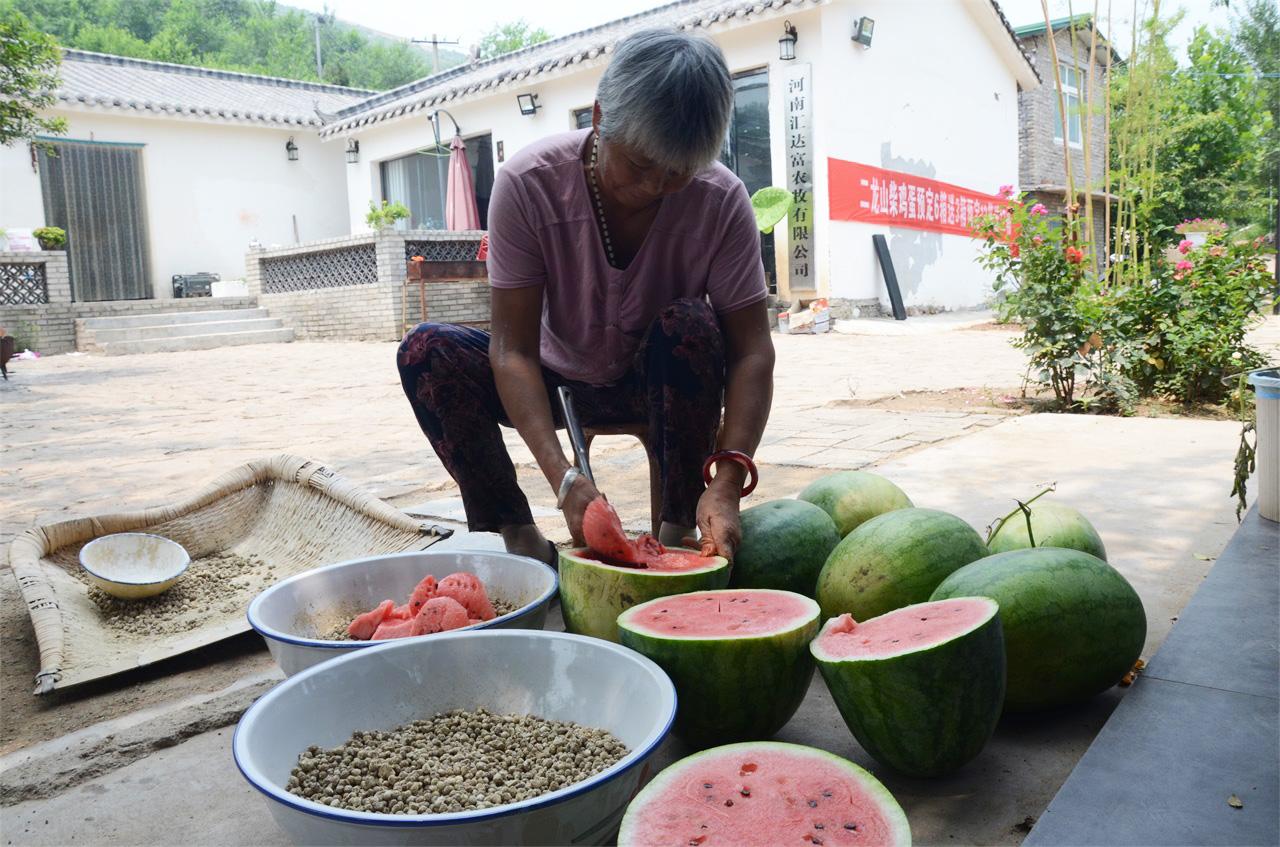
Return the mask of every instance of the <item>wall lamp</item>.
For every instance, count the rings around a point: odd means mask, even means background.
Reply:
[[[852,36],[853,41],[860,44],[865,48],[871,47],[875,23],[873,19],[864,16],[859,19],[855,26]]]
[[[349,138],[347,142],[346,151],[346,163],[358,163],[359,159],[359,143],[357,139]]]
[[[796,29],[789,20],[784,22],[784,34],[779,40],[779,59],[785,61],[795,60],[795,48],[798,38],[798,34]]]
[[[297,161],[299,157],[299,153],[298,148],[292,136],[290,136],[286,143],[285,147],[288,161]]]
[[[538,102],[537,94],[530,93],[526,94],[521,94],[517,95],[517,99],[521,115],[530,116],[535,115],[537,111],[541,106]]]

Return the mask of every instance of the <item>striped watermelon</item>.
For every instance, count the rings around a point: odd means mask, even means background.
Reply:
[[[818,630],[818,606],[814,600],[792,592],[767,589],[729,589],[697,592],[661,598],[632,607],[617,618],[622,643],[653,660],[668,673],[676,687],[679,702],[674,731],[691,746],[700,748],[733,741],[767,739],[791,719],[807,691],[815,667],[807,646]]]

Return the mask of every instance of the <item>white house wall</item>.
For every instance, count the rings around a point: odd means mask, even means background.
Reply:
[[[832,297],[887,302],[886,288],[873,251],[872,234],[886,234],[906,306],[952,309],[978,305],[989,296],[990,276],[976,265],[977,242],[967,237],[914,229],[829,220],[827,157],[915,174],[994,195],[1001,184],[1017,183],[1017,86],[1011,70],[991,46],[975,19],[961,3],[861,0],[856,4],[837,2],[822,8],[820,54],[801,29],[796,60],[813,61],[817,104],[814,115],[817,168],[815,207],[817,250],[829,260],[819,264],[820,283]],[[872,46],[866,49],[850,41],[856,19],[864,15],[876,20]]]
[[[267,246],[294,244],[294,216],[299,238],[305,241],[342,235],[349,232],[343,146],[321,143],[312,130],[291,131],[220,123],[120,116],[82,111],[59,112],[70,123],[65,139],[138,143],[144,145],[142,155],[152,285],[157,298],[170,297],[172,275],[208,271],[233,280],[244,276],[244,254],[252,238]],[[0,148],[0,172],[5,180],[0,196],[0,227],[43,225],[43,206],[38,177],[32,173],[25,144],[15,148]],[[284,144],[291,135],[299,149],[298,161],[288,161]]]

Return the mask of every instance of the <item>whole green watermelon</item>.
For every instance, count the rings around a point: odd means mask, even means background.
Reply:
[[[798,499],[817,505],[831,516],[841,536],[846,536],[864,522],[886,512],[912,507],[913,503],[901,489],[883,477],[865,471],[847,471],[828,475],[814,481],[798,495]]]
[[[933,600],[975,596],[990,597],[999,603],[1006,648],[1008,675],[1005,705],[1008,710],[1034,710],[1059,706],[1087,699],[1116,684],[1139,658],[1146,636],[1146,618],[1141,600],[1124,576],[1098,557],[1073,549],[1039,547],[989,556],[960,569],[945,579],[932,594]]]
[[[742,539],[735,556],[729,586],[733,588],[762,588],[792,591],[812,598],[818,574],[830,553],[841,539],[834,523],[826,511],[810,503],[799,500],[774,500],[746,509],[741,514]]]
[[[865,522],[841,541],[833,550],[819,575],[815,595],[825,619],[849,612],[858,621],[863,621],[907,605],[926,601],[944,578],[960,568],[988,554],[987,548],[978,533],[962,519],[942,511],[917,508],[906,508],[886,513]]]
[[[1001,525],[988,543],[989,550],[993,554],[1034,547],[1055,547],[1081,550],[1105,561],[1107,557],[1103,541],[1091,523],[1078,510],[1066,505],[1048,502],[1042,503],[1029,503],[1031,532],[1034,536],[1034,546],[1028,533],[1027,518],[1020,510]]]

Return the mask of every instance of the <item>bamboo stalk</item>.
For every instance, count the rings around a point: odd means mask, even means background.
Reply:
[[[1095,114],[1094,103],[1094,96],[1096,81],[1097,19],[1099,0],[1094,0],[1094,8],[1090,23],[1090,37],[1088,86],[1085,99],[1086,105],[1082,121],[1083,163],[1085,174],[1084,192],[1085,196],[1085,217],[1088,242],[1095,246],[1095,268],[1098,260],[1096,253],[1097,240],[1094,233],[1092,158],[1091,151],[1093,135],[1092,130],[1092,120]]]
[[[1105,92],[1105,108],[1103,125],[1104,143],[1103,183],[1104,193],[1104,229],[1103,233],[1104,253],[1104,278],[1110,280],[1112,250],[1107,249],[1111,239],[1111,199],[1112,194],[1111,153],[1111,121],[1112,55],[1113,51],[1109,41],[1106,53]],[[1112,16],[1112,0],[1108,0],[1107,13],[1109,38],[1114,35]]]
[[[1042,11],[1045,19],[1047,36],[1049,43],[1059,110],[1063,131],[1063,144],[1066,185],[1068,196],[1074,198],[1075,192],[1069,142],[1069,126],[1066,113],[1064,95],[1062,89],[1058,52],[1047,0],[1041,0]],[[1068,221],[1073,219],[1069,201],[1066,205],[1066,213]]]

